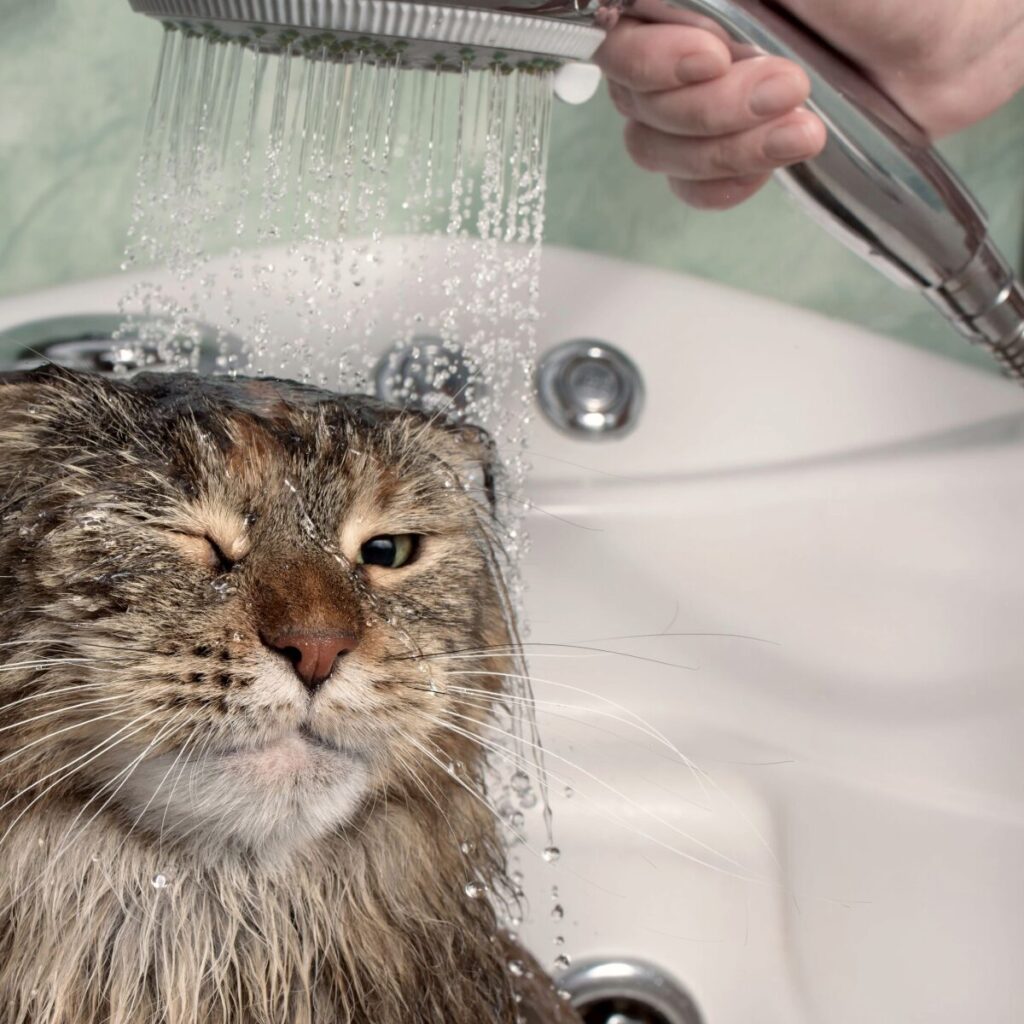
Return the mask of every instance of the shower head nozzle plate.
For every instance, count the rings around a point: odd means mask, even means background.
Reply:
[[[603,32],[594,26],[589,6],[594,0],[565,4],[541,3],[539,9],[514,7],[515,0],[499,8],[481,0],[472,8],[448,3],[421,3],[416,0],[130,0],[133,10],[161,20],[166,26],[219,42],[235,42],[268,52],[285,52],[332,60],[350,60],[364,54],[406,65],[454,70],[485,67],[539,69],[557,66],[560,62],[587,60],[603,39]]]

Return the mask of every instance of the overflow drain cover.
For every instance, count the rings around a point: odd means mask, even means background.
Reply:
[[[571,1003],[585,1024],[705,1024],[694,1000],[679,983],[654,965],[637,959],[624,958],[611,960],[594,960],[580,963],[557,979],[558,987],[570,993]]]
[[[0,332],[0,354],[11,351],[8,368],[25,371],[48,361],[75,370],[114,375],[131,374],[141,370],[162,371],[189,368],[206,375],[225,372],[239,363],[244,346],[240,339],[209,325],[191,321],[173,329],[164,317],[134,315],[127,319],[119,313],[88,313],[34,320]]]
[[[579,339],[563,343],[549,350],[540,361],[537,372],[538,399],[542,412],[553,425],[563,432],[580,438],[597,440],[624,436],[635,426],[643,407],[644,391],[641,377],[634,363],[621,351],[607,342],[589,339]]]
[[[462,419],[486,393],[485,384],[471,358],[456,345],[435,336],[417,335],[410,340],[397,342],[381,356],[375,371],[376,394],[381,400],[404,407],[416,408],[429,414],[442,412],[454,419]]]

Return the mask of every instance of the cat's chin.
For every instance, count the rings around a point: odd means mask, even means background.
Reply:
[[[258,856],[280,857],[341,829],[356,816],[372,786],[369,758],[360,752],[330,744],[306,730],[298,730],[259,746],[235,749],[205,755],[195,767],[187,765],[175,783],[180,764],[174,751],[144,763],[125,787],[126,810],[141,815],[140,827],[159,832],[167,842],[181,841],[201,849],[239,849]]]

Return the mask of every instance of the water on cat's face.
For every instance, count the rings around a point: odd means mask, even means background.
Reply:
[[[47,797],[117,807],[140,829],[160,832],[167,842],[284,850],[357,822],[381,801],[417,784],[417,768],[472,759],[457,738],[437,725],[450,699],[438,654],[494,648],[507,640],[497,595],[487,496],[471,484],[487,455],[479,435],[359,398],[345,398],[277,382],[149,376],[117,384],[54,370],[0,390],[5,425],[0,571],[5,577],[2,658],[16,669],[0,674],[0,758],[28,781],[52,773]]]

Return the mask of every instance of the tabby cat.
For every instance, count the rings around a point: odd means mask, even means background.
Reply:
[[[503,842],[482,782],[481,703],[461,703],[446,686],[446,670],[467,665],[444,655],[478,651],[476,685],[498,692],[510,637],[497,564],[489,444],[481,432],[356,396],[344,396],[282,381],[149,374],[115,380],[49,367],[0,379],[0,1024],[505,1024],[575,1020],[542,973],[502,930],[493,905],[515,897],[506,879]]]

